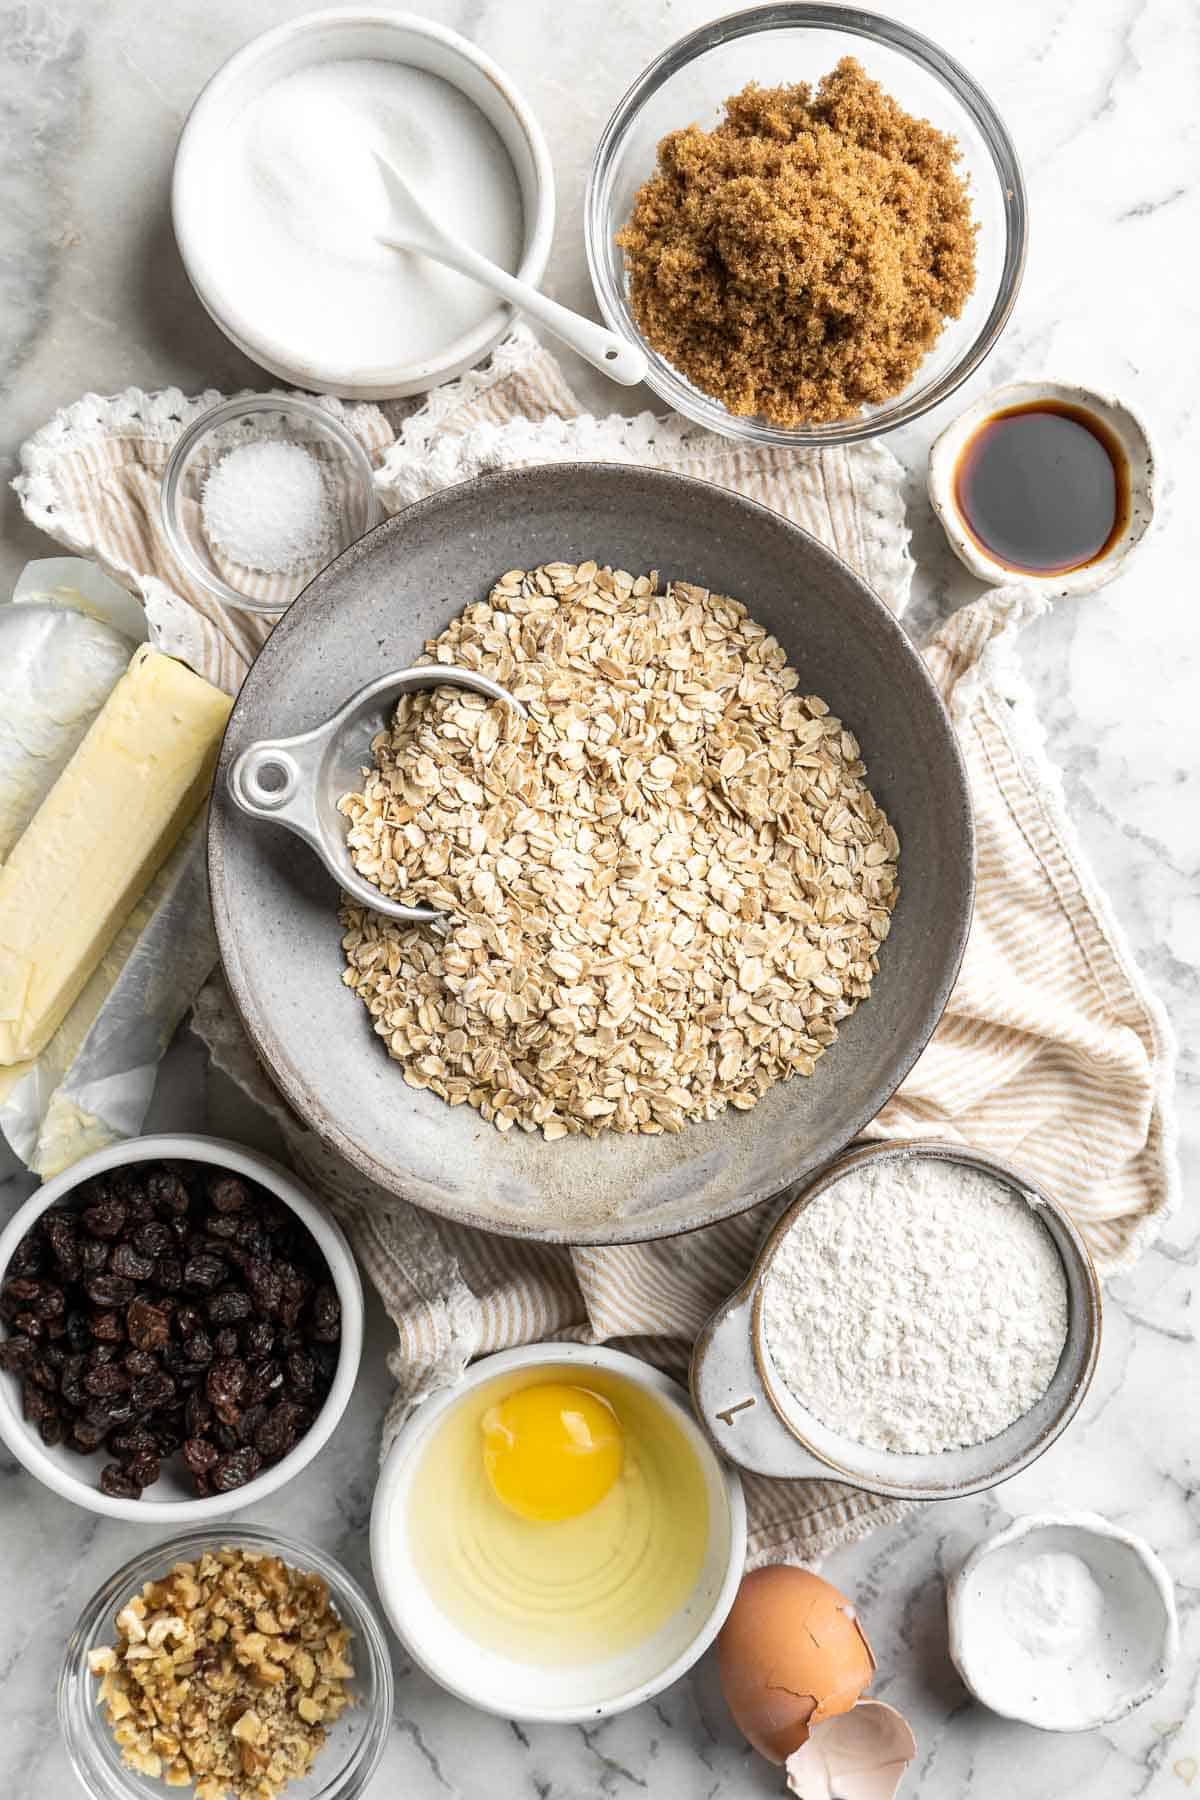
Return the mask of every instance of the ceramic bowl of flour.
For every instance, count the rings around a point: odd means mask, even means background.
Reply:
[[[1083,1512],[1020,1517],[975,1547],[947,1588],[950,1655],[968,1690],[993,1711],[1046,1731],[1092,1730],[1124,1716],[1160,1690],[1178,1653],[1179,1637],[1172,1580],[1148,1544],[1096,1515]]]
[[[181,134],[173,173],[172,218],[181,256],[197,296],[226,335],[261,366],[298,387],[359,399],[382,399],[425,391],[471,368],[489,353],[511,323],[512,310],[467,277],[376,241],[390,213],[374,153],[387,156],[450,232],[524,281],[537,286],[545,269],[554,224],[554,181],[546,142],[530,109],[501,69],[466,39],[427,18],[374,9],[318,12],[290,21],[252,40],[221,67],[198,96]]]
[[[691,1388],[698,1415],[716,1446],[741,1467],[776,1478],[821,1477],[900,1500],[960,1497],[995,1486],[1035,1460],[1065,1430],[1087,1391],[1098,1358],[1101,1323],[1099,1282],[1088,1251],[1067,1213],[1034,1182],[996,1159],[962,1145],[912,1140],[877,1144],[848,1152],[819,1174],[780,1215],[743,1286],[720,1308],[698,1337],[691,1365]]]

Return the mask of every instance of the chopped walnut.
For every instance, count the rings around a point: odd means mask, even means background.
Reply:
[[[225,1548],[175,1566],[162,1580],[149,1582],[116,1615],[117,1644],[92,1651],[88,1667],[100,1681],[98,1696],[125,1762],[137,1772],[176,1786],[194,1786],[195,1800],[274,1800],[291,1779],[305,1775],[326,1739],[326,1730],[354,1700],[346,1684],[355,1674],[347,1653],[351,1635],[331,1606],[327,1584],[317,1575],[292,1568],[276,1557],[245,1549]]]

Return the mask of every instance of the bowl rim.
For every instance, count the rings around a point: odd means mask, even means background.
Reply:
[[[37,1218],[92,1176],[126,1164],[170,1160],[216,1164],[264,1186],[293,1211],[312,1235],[326,1261],[342,1307],[342,1328],[338,1362],[331,1388],[311,1427],[284,1458],[229,1494],[174,1501],[117,1499],[63,1468],[45,1449],[22,1417],[16,1394],[16,1377],[0,1371],[0,1436],[29,1473],[62,1497],[91,1512],[138,1523],[201,1526],[263,1499],[280,1489],[314,1459],[338,1425],[354,1387],[361,1358],[364,1322],[363,1292],[357,1264],[340,1225],[274,1159],[224,1139],[198,1134],[160,1133],[124,1140],[83,1158],[44,1184],[19,1208],[0,1233],[0,1282],[13,1252]]]
[[[737,491],[667,469],[598,461],[570,461],[491,470],[412,502],[340,554],[292,604],[248,674],[226,726],[218,758],[207,828],[209,896],[221,961],[235,1009],[258,1058],[293,1109],[328,1146],[389,1192],[398,1192],[392,1170],[358,1145],[339,1122],[326,1114],[277,1038],[240,966],[238,933],[226,904],[225,863],[228,831],[223,797],[245,696],[275,655],[284,654],[292,629],[301,629],[302,607],[320,597],[320,588],[343,562],[374,554],[386,535],[396,535],[472,495],[477,496],[585,475],[588,481],[636,481],[659,488],[664,511],[683,490],[697,490],[697,498],[711,496],[711,505],[733,507],[741,529],[764,529],[804,540],[807,554],[833,565],[853,582],[932,703],[953,772],[957,819],[963,830],[963,904],[954,940],[935,993],[905,1054],[871,1090],[841,1148],[853,1141],[894,1095],[927,1045],[943,1015],[962,964],[973,915],[976,884],[973,804],[962,749],[930,671],[897,617],[856,569],[796,522]],[[589,1245],[643,1242],[678,1236],[740,1214],[755,1205],[775,1201],[791,1190],[794,1175],[776,1189],[742,1194],[708,1215],[690,1217],[667,1228],[633,1217],[608,1218],[589,1227],[531,1225],[513,1218],[500,1220],[472,1207],[448,1203],[440,1190],[408,1180],[403,1197],[440,1218],[502,1236],[538,1242]]]
[[[160,513],[169,549],[182,566],[186,574],[228,608],[260,616],[277,617],[281,608],[243,595],[202,564],[179,520],[179,487],[186,462],[201,441],[212,432],[243,417],[278,411],[294,413],[326,432],[341,451],[363,498],[369,531],[380,521],[382,510],[375,487],[373,467],[365,449],[343,421],[309,395],[278,391],[239,394],[203,410],[180,434],[171,449],[160,480]]]
[[[87,1685],[92,1678],[83,1658],[83,1635],[126,1593],[152,1577],[155,1568],[199,1555],[203,1550],[244,1545],[276,1554],[293,1566],[322,1576],[330,1586],[334,1604],[344,1593],[358,1614],[354,1642],[365,1641],[377,1690],[369,1713],[353,1707],[346,1716],[363,1720],[368,1748],[350,1775],[353,1785],[322,1786],[314,1800],[352,1799],[365,1791],[386,1750],[394,1699],[394,1678],[387,1639],[375,1607],[361,1585],[336,1557],[313,1543],[249,1522],[225,1529],[198,1526],[144,1546],[109,1575],[89,1597],[78,1616],[60,1661],[56,1692],[59,1727],[75,1774],[96,1800],[110,1800],[142,1779],[129,1769],[129,1787],[114,1781],[100,1784],[96,1778],[94,1738],[97,1733],[80,1726],[85,1716],[100,1730],[106,1729]]]
[[[320,37],[328,33],[380,28],[394,35],[398,43],[415,38],[438,44],[479,73],[518,125],[528,152],[534,203],[526,212],[522,253],[516,278],[538,287],[552,246],[556,207],[553,167],[544,133],[525,97],[502,68],[469,39],[431,18],[386,8],[324,8],[285,21],[258,34],[235,50],[215,69],[193,100],[180,133],[171,175],[170,212],[177,245],[192,289],[221,331],[248,356],[282,380],[356,399],[382,399],[432,388],[480,362],[510,327],[515,311],[500,301],[477,326],[419,362],[373,365],[293,360],[294,353],[215,293],[207,277],[207,257],[188,219],[184,188],[193,164],[203,159],[210,119],[228,86],[291,40]]]
[[[609,1370],[673,1409],[694,1453],[725,1491],[731,1553],[717,1594],[689,1644],[657,1674],[609,1699],[575,1704],[523,1707],[518,1717],[528,1722],[569,1723],[619,1714],[654,1697],[685,1674],[713,1643],[732,1606],[744,1572],[747,1547],[746,1507],[741,1479],[735,1467],[717,1452],[696,1420],[685,1385],[637,1357],[605,1346],[548,1340],[490,1354],[471,1364],[455,1384],[420,1402],[396,1435],[382,1463],[373,1498],[370,1526],[371,1563],[381,1605],[397,1637],[426,1674],[454,1696],[484,1711],[508,1717],[510,1704],[495,1705],[470,1686],[470,1671],[455,1673],[410,1638],[386,1552],[384,1518],[394,1493],[439,1421],[482,1384],[510,1371],[563,1364]]]
[[[1088,1510],[1018,1514],[1008,1524],[977,1542],[948,1584],[946,1598],[950,1659],[971,1694],[997,1716],[1016,1720],[1046,1732],[1069,1732],[1097,1728],[1120,1719],[1150,1698],[1163,1685],[1179,1653],[1179,1627],[1173,1584],[1164,1563],[1145,1539]],[[1014,1705],[1001,1704],[1002,1697],[986,1678],[987,1668],[963,1643],[963,1622],[967,1604],[967,1584],[992,1553],[1026,1538],[1051,1529],[1067,1529],[1119,1544],[1141,1568],[1149,1588],[1155,1592],[1163,1614],[1158,1673],[1116,1698],[1105,1712],[1085,1720],[1056,1725]]]
[[[1015,144],[985,91],[960,62],[925,35],[892,18],[860,8],[814,0],[775,0],[725,15],[691,31],[658,55],[622,95],[605,125],[593,155],[584,202],[584,236],[589,273],[599,308],[608,326],[646,352],[648,385],[682,415],[726,437],[788,448],[817,448],[869,441],[912,422],[949,398],[980,366],[995,347],[1015,306],[1025,269],[1028,235],[1028,196]],[[735,415],[691,384],[643,338],[626,306],[623,286],[612,279],[605,252],[615,224],[608,215],[608,177],[626,134],[646,102],[664,82],[705,52],[743,37],[779,29],[821,29],[879,42],[909,58],[942,84],[971,117],[986,145],[1001,189],[1006,226],[1004,253],[995,298],[975,338],[956,363],[927,389],[906,401],[898,395],[873,415],[792,429],[772,426],[758,416]]]

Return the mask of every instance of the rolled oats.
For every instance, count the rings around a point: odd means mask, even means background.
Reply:
[[[686,1121],[752,1107],[776,1081],[808,1073],[869,989],[897,895],[898,838],[869,791],[857,741],[817,695],[804,695],[781,647],[736,600],[693,586],[585,563],[510,572],[428,644],[424,660],[488,673],[524,703],[530,718],[449,686],[402,697],[392,725],[372,742],[375,765],[340,803],[356,868],[390,897],[445,909],[444,930],[408,925],[344,904],[345,983],[359,994],[409,1085],[473,1107],[500,1129],[540,1130],[551,1141],[575,1133],[678,1131]]]
[[[89,1669],[100,1681],[98,1696],[124,1761],[137,1773],[194,1789],[195,1800],[275,1800],[290,1780],[305,1775],[326,1739],[325,1729],[353,1702],[347,1683],[355,1674],[347,1653],[351,1635],[331,1606],[328,1587],[320,1576],[291,1568],[279,1558],[240,1548],[225,1548],[176,1565],[161,1580],[147,1582],[116,1615],[117,1643],[91,1652]]]

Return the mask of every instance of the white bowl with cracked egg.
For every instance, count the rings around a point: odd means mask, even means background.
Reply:
[[[401,1431],[382,1465],[371,1517],[371,1556],[376,1585],[391,1625],[413,1659],[439,1684],[470,1704],[501,1716],[534,1722],[582,1722],[618,1713],[651,1699],[687,1672],[715,1639],[733,1603],[744,1568],[747,1520],[740,1480],[734,1470],[716,1456],[694,1419],[685,1391],[667,1376],[631,1355],[602,1347],[563,1342],[544,1342],[488,1356],[473,1364],[458,1384],[423,1401]],[[678,1435],[698,1469],[706,1493],[707,1531],[704,1556],[690,1593],[653,1633],[613,1653],[549,1665],[473,1636],[443,1605],[422,1571],[423,1555],[413,1528],[418,1492],[428,1477],[428,1452],[451,1415],[492,1386],[507,1392],[550,1378],[586,1387],[589,1376],[635,1389],[651,1413],[662,1410],[666,1436]],[[506,1582],[511,1571],[488,1562],[477,1545],[470,1555],[486,1572],[495,1566]],[[548,1606],[553,1598],[547,1589],[539,1598]],[[643,1575],[650,1551],[642,1546]]]

